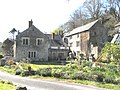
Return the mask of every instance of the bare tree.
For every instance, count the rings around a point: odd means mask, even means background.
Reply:
[[[15,32],[16,32],[18,31],[14,28],[8,33],[11,33],[13,37],[13,41],[14,40],[14,36]]]
[[[120,20],[120,0],[107,0],[109,12],[116,20],[118,23]]]
[[[102,13],[104,9],[103,10],[103,5],[101,0],[86,0],[84,3],[84,7],[86,11],[86,14],[90,16],[88,17],[91,18],[94,20],[95,20],[101,17]]]

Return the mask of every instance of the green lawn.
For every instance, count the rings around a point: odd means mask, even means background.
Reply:
[[[1,79],[0,84],[0,90],[15,90],[15,85],[14,85],[10,82],[2,81]]]

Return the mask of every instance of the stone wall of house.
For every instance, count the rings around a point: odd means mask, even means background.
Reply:
[[[81,43],[80,42],[81,49],[81,53],[83,53],[88,59],[89,53],[89,40],[90,36],[89,35],[89,31],[86,31],[79,34],[81,34],[80,37],[81,35],[80,39]]]
[[[48,59],[48,45],[49,47],[48,42],[48,40],[46,36],[40,31],[36,28],[34,27],[36,26],[33,26],[31,27],[27,30],[26,30],[21,33],[17,35],[16,40],[16,47],[15,45],[16,49],[15,54],[16,61],[21,61],[19,60],[25,59],[30,60],[32,62],[43,61],[47,61]],[[25,37],[29,38],[29,45],[23,45],[23,43],[22,39],[23,37],[27,38]],[[42,38],[43,40],[43,41],[40,45],[36,45],[36,39],[38,38]],[[36,52],[35,55],[35,57],[30,57],[29,59],[29,54],[30,52],[34,52],[32,53]]]
[[[90,48],[91,48],[90,52],[91,54],[95,54],[95,58],[97,58],[99,54],[100,53],[102,48],[107,40],[108,40],[107,31],[104,27],[100,21],[99,21],[94,25],[95,26],[91,28],[90,31]]]
[[[68,48],[64,49],[54,49],[50,48],[49,51],[49,56],[48,57],[49,61],[55,61],[66,60],[66,59],[68,55],[68,50],[69,52]],[[57,46],[56,48],[58,48]]]

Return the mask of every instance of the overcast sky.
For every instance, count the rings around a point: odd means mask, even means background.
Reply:
[[[80,6],[86,0],[71,0],[68,2],[67,2],[68,0],[0,0],[0,34],[0,42],[3,42],[5,39],[10,37],[10,35],[9,31],[15,28],[21,32],[26,29],[28,28],[28,21],[33,20],[33,24],[40,30],[43,32],[47,32],[48,33],[53,30],[57,28],[60,25],[68,21],[70,14]]]

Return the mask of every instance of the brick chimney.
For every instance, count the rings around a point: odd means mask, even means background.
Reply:
[[[30,22],[29,20],[29,29],[33,24],[32,18]]]

